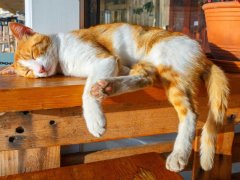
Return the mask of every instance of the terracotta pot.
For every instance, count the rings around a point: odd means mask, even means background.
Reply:
[[[225,2],[208,3],[203,6],[204,13],[205,13],[207,28],[207,33],[210,49],[212,54],[216,59],[235,60],[240,60],[240,3],[235,1]]]

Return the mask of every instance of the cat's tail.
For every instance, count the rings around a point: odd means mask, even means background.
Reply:
[[[217,133],[217,125],[220,124],[220,126],[223,122],[225,114],[227,108],[229,91],[228,85],[228,81],[224,73],[220,68],[213,64],[209,62],[207,70],[206,69],[203,75],[209,98],[209,104],[210,108],[207,120],[203,128],[201,139],[200,153],[201,153],[200,163],[202,168],[207,171],[211,169],[213,165],[214,156],[215,152],[215,144]]]

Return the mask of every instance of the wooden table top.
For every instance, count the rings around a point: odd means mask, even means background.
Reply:
[[[30,179],[39,180],[45,179],[43,180],[52,179],[50,180],[58,179],[56,180],[65,179],[82,179],[80,180],[88,179],[92,179],[96,180],[101,179],[123,179],[138,180],[142,179],[155,180],[159,179],[164,180],[178,180],[183,178],[179,174],[169,171],[165,169],[165,163],[163,159],[156,153],[149,153],[127,157],[97,162],[86,164],[77,165],[54,169],[46,170],[38,172],[27,173],[16,175],[8,176],[0,178],[0,179],[5,180],[10,180],[19,179],[17,180],[25,179],[32,180]]]
[[[85,80],[81,78],[59,76],[47,78],[35,79],[30,79],[22,77],[14,76],[0,76],[0,112],[26,111],[31,110],[48,109],[81,106],[82,102],[82,98],[81,98],[84,86]],[[144,90],[115,97],[107,99],[104,103],[107,104],[112,104],[121,103],[130,104],[134,103],[136,104],[149,102],[166,101],[165,91],[164,91],[160,85],[148,88]],[[240,94],[240,74],[232,74],[228,75],[230,82],[231,90],[231,94]],[[203,87],[203,92],[201,89],[201,96],[207,96]]]

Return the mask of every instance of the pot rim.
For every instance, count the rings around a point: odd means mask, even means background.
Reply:
[[[220,8],[240,8],[240,2],[234,1],[227,1],[223,2],[216,2],[204,4],[202,7],[203,10],[211,9]]]

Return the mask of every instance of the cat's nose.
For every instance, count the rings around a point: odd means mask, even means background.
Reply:
[[[45,66],[41,66],[39,70],[39,73],[45,73],[46,71],[44,67]]]

